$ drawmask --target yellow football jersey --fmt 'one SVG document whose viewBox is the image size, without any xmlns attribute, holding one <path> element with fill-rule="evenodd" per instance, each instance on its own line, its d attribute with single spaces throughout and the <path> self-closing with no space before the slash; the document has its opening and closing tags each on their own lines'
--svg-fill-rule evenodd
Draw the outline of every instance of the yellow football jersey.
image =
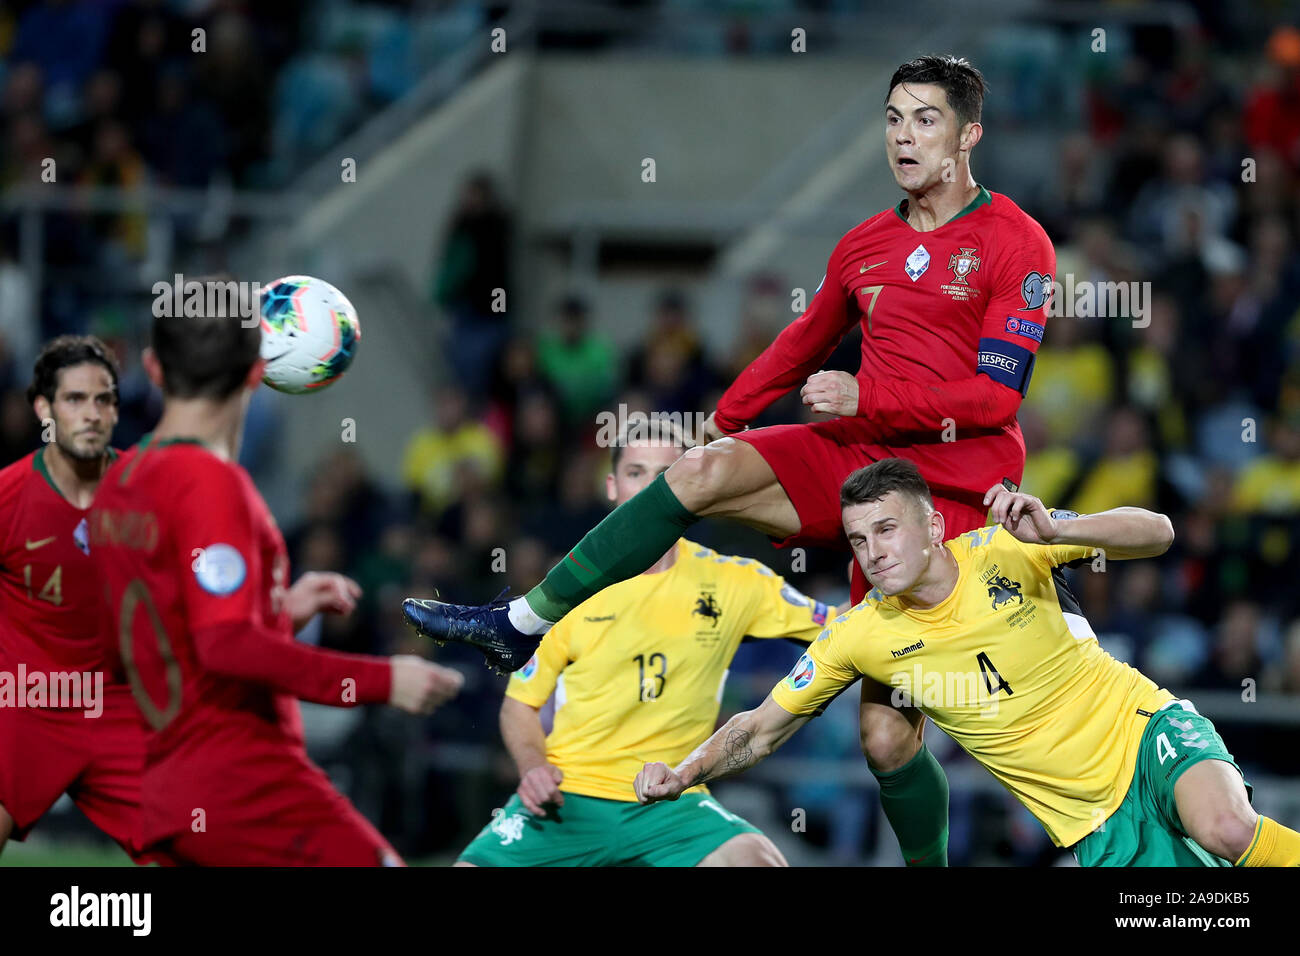
<svg viewBox="0 0 1300 956">
<path fill-rule="evenodd" d="M 961 535 L 945 544 L 958 561 L 959 575 L 954 591 L 933 609 L 906 609 L 874 588 L 860 604 L 834 620 L 772 692 L 775 702 L 794 715 L 819 714 L 829 701 L 863 674 L 892 689 L 895 703 L 915 705 L 981 763 L 1031 811 L 1058 845 L 1069 846 L 1083 838 L 1117 809 L 1124 799 L 1134 771 L 1139 741 L 1148 717 L 1173 697 L 1135 669 L 1111 657 L 1101 647 L 1057 568 L 1093 557 L 1090 547 L 1026 545 L 997 525 Z"/>
<path fill-rule="evenodd" d="M 674 767 L 716 729 L 724 682 L 732 659 L 743 638 L 789 638 L 808 644 L 824 628 L 830 608 L 805 596 L 754 559 L 727 556 L 683 539 L 678 542 L 676 563 L 667 571 L 637 576 L 606 588 L 574 609 L 547 633 L 533 658 L 510 678 L 506 695 L 538 708 L 556 691 L 556 711 L 553 729 L 547 739 L 548 761 L 563 772 L 561 791 L 622 801 L 634 801 L 633 781 L 645 762 L 663 761 Z"/>
</svg>

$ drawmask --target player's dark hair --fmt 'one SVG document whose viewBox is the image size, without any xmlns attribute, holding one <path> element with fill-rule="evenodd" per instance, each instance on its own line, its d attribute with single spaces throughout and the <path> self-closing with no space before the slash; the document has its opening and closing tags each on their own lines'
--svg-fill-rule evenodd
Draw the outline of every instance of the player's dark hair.
<svg viewBox="0 0 1300 956">
<path fill-rule="evenodd" d="M 925 504 L 929 510 L 933 510 L 933 503 L 929 487 L 913 462 L 899 458 L 886 458 L 852 472 L 841 486 L 841 508 L 880 500 L 891 492 L 913 497 Z"/>
<path fill-rule="evenodd" d="M 63 369 L 86 363 L 95 363 L 104 367 L 111 377 L 115 402 L 118 390 L 119 370 L 117 361 L 110 349 L 97 337 L 90 335 L 64 335 L 53 339 L 44 346 L 35 362 L 32 381 L 27 390 L 27 402 L 32 403 L 38 395 L 53 403 L 58 385 L 58 373 Z"/>
<path fill-rule="evenodd" d="M 162 367 L 165 395 L 178 398 L 207 398 L 221 400 L 230 396 L 241 386 L 259 355 L 261 343 L 260 323 L 236 314 L 207 314 L 206 296 L 202 315 L 168 315 L 173 309 L 162 310 L 164 314 L 155 316 L 152 329 L 151 345 Z M 222 273 L 194 278 L 206 290 L 210 283 L 234 283 L 233 275 Z M 226 313 L 239 311 L 222 307 L 216 312 Z M 256 311 L 259 303 L 253 302 L 250 306 Z"/>
<path fill-rule="evenodd" d="M 647 444 L 668 445 L 685 450 L 687 444 L 683 429 L 670 419 L 659 416 L 645 416 L 639 413 L 630 416 L 627 424 L 620 433 L 612 450 L 612 469 L 617 472 L 623 451 L 629 444 Z"/>
<path fill-rule="evenodd" d="M 897 68 L 890 81 L 886 95 L 886 103 L 890 94 L 899 83 L 930 84 L 938 86 L 944 90 L 961 126 L 981 120 L 983 99 L 987 88 L 982 74 L 968 60 L 950 55 L 925 55 L 909 61 Z"/>
</svg>

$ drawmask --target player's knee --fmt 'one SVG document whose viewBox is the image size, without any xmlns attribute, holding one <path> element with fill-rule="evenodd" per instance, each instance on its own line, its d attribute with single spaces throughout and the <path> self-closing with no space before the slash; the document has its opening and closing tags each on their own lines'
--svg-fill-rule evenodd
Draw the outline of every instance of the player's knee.
<svg viewBox="0 0 1300 956">
<path fill-rule="evenodd" d="M 723 452 L 711 446 L 698 446 L 688 450 L 671 465 L 666 474 L 667 481 L 684 506 L 693 511 L 698 511 L 716 502 L 721 495 L 724 476 Z"/>
<path fill-rule="evenodd" d="M 894 719 L 874 719 L 864 718 L 860 731 L 860 742 L 863 753 L 869 765 L 878 772 L 889 772 L 901 768 L 916 755 L 920 748 L 921 742 L 918 729 L 905 721 Z"/>
<path fill-rule="evenodd" d="M 1258 816 L 1253 810 L 1244 811 L 1240 808 L 1227 807 L 1205 814 L 1188 829 L 1189 835 L 1200 845 L 1215 855 L 1234 862 L 1244 854 L 1253 840 Z"/>
<path fill-rule="evenodd" d="M 787 867 L 788 863 L 778 849 L 767 837 L 752 832 L 733 837 L 703 860 L 700 866 L 741 867 Z"/>
<path fill-rule="evenodd" d="M 773 843 L 765 837 L 757 837 L 752 852 L 752 861 L 746 865 L 757 867 L 787 867 L 788 863 Z"/>
</svg>

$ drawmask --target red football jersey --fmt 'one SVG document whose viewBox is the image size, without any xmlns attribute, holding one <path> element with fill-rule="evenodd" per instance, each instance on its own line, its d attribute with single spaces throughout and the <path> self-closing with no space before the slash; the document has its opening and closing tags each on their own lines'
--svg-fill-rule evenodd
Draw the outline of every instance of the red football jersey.
<svg viewBox="0 0 1300 956">
<path fill-rule="evenodd" d="M 263 813 L 275 784 L 266 768 L 280 766 L 288 753 L 307 764 L 297 697 L 341 705 L 385 700 L 391 667 L 386 659 L 329 652 L 296 643 L 285 601 L 290 571 L 282 534 L 247 473 L 194 440 L 154 440 L 149 436 L 123 456 L 101 483 L 89 516 L 92 554 L 106 586 L 120 667 L 150 728 L 142 800 L 145 844 L 191 825 L 195 808 L 256 808 Z"/>
<path fill-rule="evenodd" d="M 56 489 L 43 461 L 44 447 L 0 470 L 0 661 L 6 661 L 10 670 L 23 662 L 29 671 L 101 671 L 107 665 L 101 631 L 102 586 L 91 563 L 87 509 L 76 508 Z"/>
<path fill-rule="evenodd" d="M 1027 392 L 1035 354 L 1041 342 L 1055 269 L 1054 248 L 1042 228 L 1008 198 L 980 187 L 977 197 L 958 215 L 933 231 L 918 232 L 905 219 L 906 200 L 859 225 L 844 236 L 832 251 L 825 276 L 807 309 L 737 379 L 719 402 L 716 421 L 725 432 L 737 431 L 819 367 L 854 324 L 860 323 L 863 331 L 858 413 L 879 428 L 878 440 L 888 443 L 898 436 L 938 442 L 945 427 L 982 427 L 1019 433 L 1014 418 L 1015 394 L 992 415 L 985 376 L 1023 395 Z M 929 440 L 909 435 L 914 432 L 933 433 Z M 984 417 L 1007 420 L 992 426 Z"/>
</svg>

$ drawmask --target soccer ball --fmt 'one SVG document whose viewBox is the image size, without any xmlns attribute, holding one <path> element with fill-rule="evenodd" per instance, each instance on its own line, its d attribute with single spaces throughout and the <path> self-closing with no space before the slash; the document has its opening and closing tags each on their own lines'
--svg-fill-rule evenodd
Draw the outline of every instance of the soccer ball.
<svg viewBox="0 0 1300 956">
<path fill-rule="evenodd" d="M 300 394 L 322 389 L 340 378 L 355 358 L 360 335 L 356 311 L 345 295 L 327 281 L 308 276 L 288 276 L 273 281 L 262 288 L 260 305 L 262 340 L 260 353 L 266 364 L 263 381 L 272 388 L 287 393 Z"/>
</svg>

